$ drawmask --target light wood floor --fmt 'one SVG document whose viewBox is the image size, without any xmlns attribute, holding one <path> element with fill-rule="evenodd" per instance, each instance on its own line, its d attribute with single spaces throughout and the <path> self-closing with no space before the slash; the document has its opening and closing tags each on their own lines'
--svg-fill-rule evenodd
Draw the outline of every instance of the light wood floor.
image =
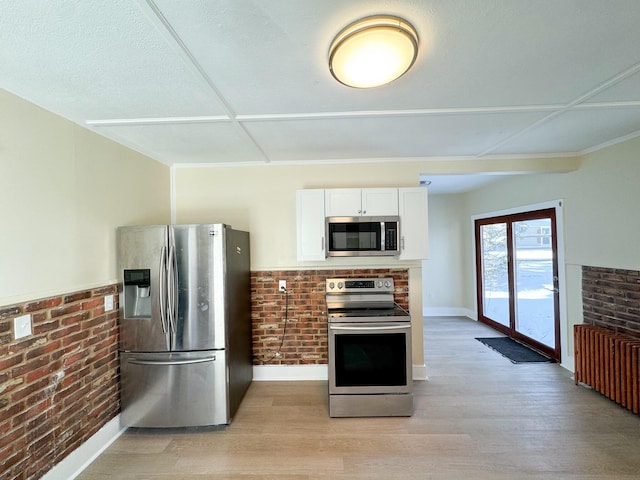
<svg viewBox="0 0 640 480">
<path fill-rule="evenodd" d="M 575 385 L 569 372 L 555 364 L 514 364 L 475 340 L 474 336 L 492 336 L 494 332 L 471 320 L 453 318 L 426 318 L 425 323 L 425 346 L 429 380 L 415 384 L 415 415 L 409 418 L 330 419 L 327 413 L 327 382 L 253 382 L 232 424 L 223 430 L 193 433 L 125 433 L 77 478 L 83 480 L 116 479 L 137 480 L 273 479 L 284 480 L 359 479 L 445 479 L 449 480 L 496 479 L 612 479 L 640 479 L 640 419 L 593 391 Z"/>
</svg>

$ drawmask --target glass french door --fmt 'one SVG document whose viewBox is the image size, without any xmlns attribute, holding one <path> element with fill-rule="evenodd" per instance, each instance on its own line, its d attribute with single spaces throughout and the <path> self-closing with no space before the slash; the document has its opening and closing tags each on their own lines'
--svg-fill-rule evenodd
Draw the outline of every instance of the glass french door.
<svg viewBox="0 0 640 480">
<path fill-rule="evenodd" d="M 560 361 L 560 338 L 556 222 L 554 208 L 477 220 L 475 221 L 478 312 L 480 321 L 504 333 L 525 343 L 555 359 Z"/>
</svg>

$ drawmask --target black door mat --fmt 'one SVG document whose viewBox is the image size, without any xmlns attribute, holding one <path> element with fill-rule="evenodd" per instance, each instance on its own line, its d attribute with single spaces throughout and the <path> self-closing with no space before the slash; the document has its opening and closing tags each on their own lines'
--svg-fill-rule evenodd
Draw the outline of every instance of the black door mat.
<svg viewBox="0 0 640 480">
<path fill-rule="evenodd" d="M 508 359 L 513 363 L 530 363 L 553 362 L 553 360 L 508 337 L 493 337 L 489 338 L 475 338 L 479 341 L 502 355 Z"/>
</svg>

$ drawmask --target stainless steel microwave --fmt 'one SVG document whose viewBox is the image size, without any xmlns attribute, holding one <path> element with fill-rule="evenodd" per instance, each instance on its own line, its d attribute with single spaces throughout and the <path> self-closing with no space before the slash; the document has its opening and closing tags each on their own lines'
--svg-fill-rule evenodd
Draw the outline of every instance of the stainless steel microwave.
<svg viewBox="0 0 640 480">
<path fill-rule="evenodd" d="M 394 256 L 399 254 L 399 232 L 400 222 L 398 216 L 362 216 L 358 217 L 326 217 L 326 246 L 327 256 Z"/>
</svg>

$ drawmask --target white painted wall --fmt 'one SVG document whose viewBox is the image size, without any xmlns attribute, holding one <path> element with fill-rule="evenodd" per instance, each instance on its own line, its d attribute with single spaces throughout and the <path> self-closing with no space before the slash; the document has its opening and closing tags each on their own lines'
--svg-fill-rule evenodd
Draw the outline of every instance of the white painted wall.
<svg viewBox="0 0 640 480">
<path fill-rule="evenodd" d="M 170 215 L 168 167 L 106 139 L 4 91 L 0 90 L 0 280 L 0 306 L 95 287 L 116 281 L 115 248 L 115 228 L 122 224 L 169 222 Z"/>
<path fill-rule="evenodd" d="M 569 173 L 550 175 L 541 174 L 512 177 L 465 195 L 464 215 L 467 220 L 465 237 L 471 239 L 471 216 L 559 199 L 563 199 L 566 287 L 566 310 L 567 325 L 561 326 L 569 335 L 564 340 L 563 363 L 571 368 L 573 359 L 572 325 L 582 322 L 581 267 L 585 265 L 640 270 L 640 249 L 637 242 L 640 237 L 640 224 L 637 220 L 637 207 L 640 203 L 640 137 L 585 156 L 579 169 Z M 468 308 L 475 308 L 471 243 L 469 239 L 469 260 L 465 264 L 463 279 L 467 283 L 465 303 Z"/>
<path fill-rule="evenodd" d="M 431 256 L 428 260 L 423 261 L 423 311 L 426 316 L 451 315 L 467 315 L 465 301 L 467 295 L 468 283 L 462 280 L 467 270 L 465 263 L 468 244 L 466 233 L 465 205 L 463 194 L 452 195 L 429 195 L 429 236 Z"/>
</svg>

